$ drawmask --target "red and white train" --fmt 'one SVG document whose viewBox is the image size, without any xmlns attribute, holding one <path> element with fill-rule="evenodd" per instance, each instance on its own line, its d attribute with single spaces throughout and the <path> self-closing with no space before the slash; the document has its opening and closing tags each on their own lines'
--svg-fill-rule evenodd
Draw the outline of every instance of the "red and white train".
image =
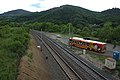
<svg viewBox="0 0 120 80">
<path fill-rule="evenodd" d="M 90 50 L 103 53 L 106 51 L 106 43 L 97 41 L 84 39 L 84 38 L 73 37 L 69 39 L 69 45 L 81 48 Z"/>
</svg>

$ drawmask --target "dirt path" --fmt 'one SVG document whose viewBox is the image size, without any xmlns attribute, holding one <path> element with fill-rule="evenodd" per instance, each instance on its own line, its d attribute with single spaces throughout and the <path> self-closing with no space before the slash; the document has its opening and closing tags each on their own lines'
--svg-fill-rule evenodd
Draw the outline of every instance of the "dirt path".
<svg viewBox="0 0 120 80">
<path fill-rule="evenodd" d="M 30 40 L 29 49 L 27 51 L 27 55 L 26 55 L 22 57 L 20 63 L 19 67 L 18 71 L 19 69 L 17 80 L 51 80 L 51 79 L 48 69 L 47 65 L 44 58 L 43 59 L 43 55 L 37 47 L 37 44 L 34 38 L 32 38 L 34 37 L 30 35 L 31 39 Z"/>
</svg>

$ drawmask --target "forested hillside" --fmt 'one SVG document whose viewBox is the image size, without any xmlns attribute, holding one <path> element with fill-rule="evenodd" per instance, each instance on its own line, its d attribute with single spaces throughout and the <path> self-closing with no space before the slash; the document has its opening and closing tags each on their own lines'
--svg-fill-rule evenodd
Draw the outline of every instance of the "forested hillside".
<svg viewBox="0 0 120 80">
<path fill-rule="evenodd" d="M 31 12 L 25 10 L 19 9 L 17 10 L 9 11 L 2 14 L 0 15 L 3 16 L 19 16 L 24 15 L 22 16 L 30 14 Z"/>
<path fill-rule="evenodd" d="M 19 10 L 14 10 L 6 12 L 2 14 L 0 14 L 0 20 L 3 21 L 14 21 L 17 22 L 14 20 L 20 16 L 26 16 L 31 14 L 33 12 L 25 11 L 27 10 L 17 9 Z"/>
<path fill-rule="evenodd" d="M 97 24 L 97 26 L 102 25 L 103 27 L 103 23 L 108 22 L 106 21 L 112 22 L 112 23 L 114 26 L 119 25 L 120 21 L 120 9 L 116 8 L 106 10 L 101 12 L 97 12 L 88 10 L 81 7 L 74 6 L 70 5 L 64 5 L 62 6 L 50 9 L 46 11 L 38 12 L 31 13 L 26 11 L 17 10 L 11 11 L 3 14 L 1 15 L 6 15 L 6 16 L 2 16 L 2 18 L 0 15 L 0 19 L 5 21 L 7 20 L 7 21 L 24 22 L 49 22 L 57 24 L 64 24 L 71 23 L 76 27 L 80 28 L 81 27 L 87 26 L 89 27 L 95 25 L 93 24 Z M 21 15 L 12 17 L 11 19 L 10 16 L 17 15 L 18 14 L 23 14 Z M 7 19 L 5 19 L 6 17 Z M 17 11 L 17 14 L 16 13 Z M 8 18 L 7 16 L 8 15 Z"/>
<path fill-rule="evenodd" d="M 24 27 L 15 23 L 0 23 L 0 80 L 16 80 L 17 72 L 17 70 L 19 63 L 20 58 L 24 55 L 28 45 L 29 40 L 29 36 L 27 28 Z"/>
</svg>

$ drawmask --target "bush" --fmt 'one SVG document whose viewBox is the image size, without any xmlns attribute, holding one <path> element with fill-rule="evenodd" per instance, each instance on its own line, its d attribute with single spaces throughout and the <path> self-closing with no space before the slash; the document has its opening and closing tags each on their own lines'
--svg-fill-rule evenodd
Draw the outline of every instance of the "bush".
<svg viewBox="0 0 120 80">
<path fill-rule="evenodd" d="M 17 68 L 19 63 L 19 59 L 24 55 L 28 45 L 29 40 L 29 36 L 28 31 L 25 31 L 29 29 L 25 29 L 24 27 L 15 27 L 15 25 L 13 24 L 9 24 L 11 25 L 10 27 L 8 23 L 7 25 L 1 26 L 0 27 L 0 46 L 1 44 L 0 49 L 0 80 L 16 80 L 17 72 Z"/>
<path fill-rule="evenodd" d="M 117 63 L 117 69 L 119 72 L 119 77 L 120 75 L 120 59 Z"/>
</svg>

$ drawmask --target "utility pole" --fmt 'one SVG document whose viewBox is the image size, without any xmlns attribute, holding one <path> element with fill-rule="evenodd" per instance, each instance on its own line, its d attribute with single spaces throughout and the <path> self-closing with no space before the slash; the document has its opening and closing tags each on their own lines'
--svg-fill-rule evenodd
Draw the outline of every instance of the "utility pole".
<svg viewBox="0 0 120 80">
<path fill-rule="evenodd" d="M 70 40 L 69 42 L 70 36 L 70 23 L 68 24 L 69 26 L 69 34 L 68 43 L 69 48 L 70 46 Z"/>
<path fill-rule="evenodd" d="M 69 25 L 69 39 L 70 37 L 70 23 Z"/>
<path fill-rule="evenodd" d="M 41 29 L 41 52 L 42 50 L 42 27 Z"/>
<path fill-rule="evenodd" d="M 72 28 L 71 31 L 71 38 L 73 38 L 73 26 L 70 28 Z"/>
<path fill-rule="evenodd" d="M 71 49 L 72 47 L 70 44 L 70 43 L 69 39 L 72 38 L 73 38 L 73 26 L 72 28 L 71 23 L 67 24 L 69 25 L 69 34 L 68 45 Z"/>
</svg>

